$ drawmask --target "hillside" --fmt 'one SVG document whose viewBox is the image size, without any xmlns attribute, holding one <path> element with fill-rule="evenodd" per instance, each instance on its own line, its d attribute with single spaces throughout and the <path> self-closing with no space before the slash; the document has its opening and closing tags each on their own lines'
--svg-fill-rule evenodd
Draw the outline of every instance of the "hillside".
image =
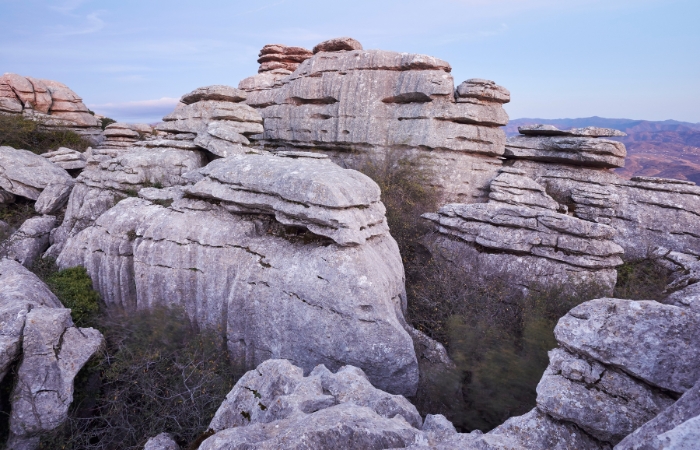
<svg viewBox="0 0 700 450">
<path fill-rule="evenodd" d="M 696 124 L 671 120 L 663 121 L 652 121 L 592 117 L 573 119 L 534 119 L 526 118 L 512 120 L 505 128 L 509 137 L 518 134 L 517 127 L 529 124 L 542 123 L 565 127 L 576 127 L 595 126 L 619 129 L 627 133 L 627 137 L 619 139 L 627 146 L 628 156 L 625 168 L 615 170 L 619 174 L 626 177 L 639 176 L 653 176 L 686 180 L 700 183 L 700 124 Z"/>
</svg>

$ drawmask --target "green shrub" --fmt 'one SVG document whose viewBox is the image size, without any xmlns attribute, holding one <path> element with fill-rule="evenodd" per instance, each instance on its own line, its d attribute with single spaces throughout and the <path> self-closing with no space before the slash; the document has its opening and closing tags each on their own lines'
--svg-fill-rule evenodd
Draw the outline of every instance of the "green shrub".
<svg viewBox="0 0 700 450">
<path fill-rule="evenodd" d="M 638 260 L 626 262 L 617 268 L 618 276 L 617 283 L 614 292 L 614 297 L 618 298 L 638 300 L 660 300 L 665 296 L 664 292 L 666 287 L 671 281 L 671 271 L 665 267 L 657 260 L 650 258 L 647 258 Z"/>
<path fill-rule="evenodd" d="M 208 424 L 235 382 L 238 371 L 230 364 L 222 334 L 213 331 L 199 330 L 190 323 L 181 310 L 156 309 L 129 315 L 112 312 L 103 314 L 98 322 L 106 340 L 105 352 L 86 366 L 75 381 L 76 390 L 68 421 L 62 427 L 43 437 L 41 449 L 141 449 L 148 438 L 163 432 L 171 432 L 183 448 L 207 431 Z"/>
<path fill-rule="evenodd" d="M 103 117 L 105 118 L 100 119 L 101 123 L 101 126 L 102 130 L 105 130 L 107 126 L 113 123 L 116 123 L 117 121 L 113 119 L 107 117 Z"/>
<path fill-rule="evenodd" d="M 50 275 L 46 279 L 46 283 L 56 295 L 65 307 L 71 309 L 71 316 L 75 324 L 81 327 L 93 325 L 93 319 L 99 308 L 100 295 L 92 289 L 92 281 L 85 268 L 79 266 L 62 270 Z"/>
<path fill-rule="evenodd" d="M 19 115 L 0 114 L 0 146 L 9 146 L 18 149 L 24 149 L 39 154 L 45 153 L 49 151 L 56 150 L 60 147 L 67 147 L 75 150 L 82 151 L 86 150 L 91 144 L 89 141 L 77 133 L 68 129 L 52 128 L 44 127 L 40 121 L 29 119 Z"/>
</svg>

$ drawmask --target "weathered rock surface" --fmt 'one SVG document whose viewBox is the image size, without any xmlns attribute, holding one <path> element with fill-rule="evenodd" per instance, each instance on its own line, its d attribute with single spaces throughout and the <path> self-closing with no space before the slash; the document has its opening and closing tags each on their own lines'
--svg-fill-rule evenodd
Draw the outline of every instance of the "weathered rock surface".
<svg viewBox="0 0 700 450">
<path fill-rule="evenodd" d="M 184 189 L 188 197 L 173 201 L 167 208 L 142 199 L 125 199 L 99 217 L 91 227 L 70 238 L 57 261 L 61 267 L 85 265 L 105 302 L 132 310 L 159 305 L 181 305 L 198 324 L 212 326 L 225 332 L 231 357 L 252 367 L 270 358 L 286 358 L 307 371 L 321 363 L 333 370 L 348 364 L 362 368 L 374 385 L 389 392 L 413 395 L 418 379 L 417 363 L 412 341 L 405 329 L 403 270 L 396 243 L 387 232 L 378 188 L 370 179 L 354 171 L 341 169 L 324 159 L 245 155 L 218 160 L 188 177 L 198 182 Z"/>
<path fill-rule="evenodd" d="M 680 426 L 684 423 L 695 418 L 700 417 L 700 380 L 694 387 L 685 392 L 678 401 L 658 415 L 653 419 L 646 423 L 624 439 L 614 448 L 617 450 L 634 450 L 670 448 L 664 445 L 662 435 Z M 694 443 L 698 443 L 697 438 Z"/>
<path fill-rule="evenodd" d="M 555 330 L 555 338 L 566 348 L 610 366 L 616 367 L 650 385 L 680 394 L 691 388 L 700 377 L 700 315 L 681 308 L 652 301 L 637 301 L 614 299 L 599 299 L 587 302 L 574 308 L 560 320 Z"/>
<path fill-rule="evenodd" d="M 145 445 L 143 450 L 180 450 L 180 447 L 169 433 L 162 433 L 149 439 Z"/>
<path fill-rule="evenodd" d="M 100 347 L 103 341 L 102 334 L 91 328 L 78 328 L 73 325 L 69 309 L 65 309 L 43 283 L 33 274 L 14 261 L 3 259 L 0 263 L 0 282 L 3 288 L 0 292 L 0 374 L 4 376 L 10 364 L 19 358 L 15 384 L 10 397 L 11 407 L 9 426 L 10 435 L 7 444 L 9 449 L 33 449 L 37 447 L 40 434 L 55 428 L 65 420 L 73 395 L 73 380 L 81 368 Z"/>
<path fill-rule="evenodd" d="M 426 240 L 431 252 L 468 269 L 477 276 L 488 278 L 505 277 L 525 287 L 573 283 L 594 282 L 604 290 L 612 291 L 616 280 L 615 267 L 621 264 L 622 248 L 611 240 L 615 233 L 611 227 L 582 220 L 557 212 L 558 204 L 533 180 L 516 171 L 506 169 L 492 181 L 489 203 L 471 204 L 447 204 L 435 214 L 429 213 L 422 216 L 436 223 L 438 232 Z"/>
<path fill-rule="evenodd" d="M 585 137 L 625 137 L 626 133 L 614 129 L 594 127 L 576 128 L 572 128 L 568 130 L 561 130 L 552 125 L 536 124 L 538 125 L 534 125 L 518 127 L 518 130 L 521 134 L 529 136 L 562 136 Z"/>
<path fill-rule="evenodd" d="M 560 349 L 550 351 L 550 364 L 537 387 L 538 396 L 537 401 L 538 409 L 556 419 L 574 423 L 591 435 L 603 441 L 615 444 L 633 431 L 674 403 L 674 399 L 666 394 L 630 377 L 623 372 L 603 365 L 594 360 L 590 362 Z"/>
<path fill-rule="evenodd" d="M 56 216 L 40 216 L 30 218 L 25 221 L 18 230 L 13 233 L 8 239 L 0 244 L 0 257 L 5 257 L 16 260 L 26 267 L 30 267 L 34 262 L 49 246 L 49 237 L 50 233 L 56 226 Z"/>
<path fill-rule="evenodd" d="M 100 122 L 90 113 L 80 97 L 64 84 L 50 80 L 43 80 L 10 73 L 5 73 L 0 79 L 0 111 L 7 113 L 23 114 L 27 117 L 40 119 L 46 127 L 68 128 L 91 139 L 97 144 L 101 139 L 101 131 Z"/>
<path fill-rule="evenodd" d="M 507 100 L 507 91 L 490 82 L 480 80 L 457 101 L 449 64 L 429 56 L 373 50 L 348 50 L 332 52 L 321 51 L 305 61 L 291 75 L 264 73 L 241 81 L 238 88 L 248 91 L 247 104 L 259 110 L 265 121 L 264 133 L 251 136 L 255 145 L 274 150 L 312 149 L 325 152 L 336 162 L 347 167 L 359 167 L 368 162 L 392 164 L 391 160 L 405 157 L 413 159 L 427 168 L 432 175 L 430 182 L 451 201 L 461 199 L 470 202 L 484 198 L 488 183 L 502 163 L 497 157 L 504 153 L 505 137 L 499 126 L 507 123 L 508 118 L 501 104 Z"/>
<path fill-rule="evenodd" d="M 292 47 L 279 44 L 270 44 L 265 46 L 260 50 L 258 62 L 260 65 L 258 72 L 263 73 L 278 70 L 283 70 L 290 73 L 296 70 L 300 63 L 311 57 L 313 53 L 307 49 L 299 47 Z"/>
<path fill-rule="evenodd" d="M 98 149 L 128 149 L 138 142 L 150 138 L 154 138 L 154 129 L 150 125 L 144 124 L 130 124 L 117 122 L 107 126 L 104 131 L 105 140 L 99 145 Z"/>
<path fill-rule="evenodd" d="M 320 52 L 337 52 L 341 51 L 364 50 L 360 42 L 352 38 L 348 37 L 340 37 L 324 41 L 316 45 L 313 49 L 313 54 L 316 54 Z"/>
<path fill-rule="evenodd" d="M 547 193 L 559 203 L 565 205 L 574 216 L 585 220 L 609 225 L 616 230 L 614 241 L 625 249 L 625 259 L 636 259 L 648 257 L 658 247 L 700 256 L 700 188 L 691 182 L 657 178 L 642 178 L 624 179 L 604 169 L 597 169 L 557 164 L 520 160 L 514 162 L 512 167 L 521 170 L 545 188 Z"/>
<path fill-rule="evenodd" d="M 57 258 L 67 239 L 92 224 L 99 216 L 124 198 L 137 195 L 139 188 L 156 185 L 163 187 L 183 185 L 189 182 L 181 176 L 206 164 L 206 158 L 201 150 L 185 150 L 169 147 L 141 148 L 135 147 L 128 150 L 118 150 L 115 157 L 103 156 L 92 157 L 88 160 L 89 164 L 76 180 L 76 184 L 70 195 L 64 219 L 61 225 L 51 233 L 51 246 L 46 255 Z"/>
<path fill-rule="evenodd" d="M 473 78 L 465 81 L 458 86 L 456 90 L 456 102 L 472 102 L 476 100 L 488 101 L 500 103 L 510 103 L 510 92 L 505 88 L 496 84 L 494 81 Z"/>
<path fill-rule="evenodd" d="M 613 140 L 588 137 L 551 136 L 515 136 L 507 139 L 505 157 L 511 159 L 522 159 L 534 161 L 554 162 L 591 167 L 613 168 L 624 167 L 626 152 L 624 144 Z"/>
<path fill-rule="evenodd" d="M 44 189 L 50 185 L 72 185 L 73 179 L 64 169 L 50 162 L 46 159 L 27 150 L 18 150 L 10 147 L 2 146 L 0 150 L 0 188 L 15 195 L 33 200 L 37 200 Z"/>
<path fill-rule="evenodd" d="M 54 164 L 66 170 L 83 169 L 86 165 L 86 158 L 83 153 L 64 147 L 62 147 L 57 150 L 42 154 L 41 156 L 47 159 Z"/>
</svg>

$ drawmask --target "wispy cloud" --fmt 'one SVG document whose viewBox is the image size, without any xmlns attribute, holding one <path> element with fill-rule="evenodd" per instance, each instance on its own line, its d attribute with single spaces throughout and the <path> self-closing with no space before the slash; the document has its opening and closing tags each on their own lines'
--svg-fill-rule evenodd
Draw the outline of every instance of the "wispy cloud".
<svg viewBox="0 0 700 450">
<path fill-rule="evenodd" d="M 99 114 L 104 115 L 122 121 L 142 121 L 151 123 L 159 120 L 172 111 L 179 101 L 179 98 L 164 97 L 159 99 L 155 99 L 114 103 L 92 104 L 87 105 L 89 108 Z"/>
<path fill-rule="evenodd" d="M 48 34 L 52 36 L 59 37 L 81 35 L 89 34 L 97 32 L 103 29 L 106 23 L 99 17 L 100 12 L 94 12 L 87 15 L 81 25 L 77 26 L 69 26 L 61 25 L 54 27 L 52 31 Z"/>
</svg>

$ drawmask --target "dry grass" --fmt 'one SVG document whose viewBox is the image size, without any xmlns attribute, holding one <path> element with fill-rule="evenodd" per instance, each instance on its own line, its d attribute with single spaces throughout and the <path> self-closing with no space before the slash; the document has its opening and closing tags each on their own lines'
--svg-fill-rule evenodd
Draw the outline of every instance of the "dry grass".
<svg viewBox="0 0 700 450">
<path fill-rule="evenodd" d="M 80 151 L 85 151 L 91 144 L 88 140 L 71 130 L 51 128 L 44 127 L 41 122 L 29 119 L 19 115 L 0 114 L 0 146 L 9 146 L 18 149 L 25 149 L 40 154 L 50 151 L 56 150 L 60 147 L 66 147 Z"/>
</svg>

